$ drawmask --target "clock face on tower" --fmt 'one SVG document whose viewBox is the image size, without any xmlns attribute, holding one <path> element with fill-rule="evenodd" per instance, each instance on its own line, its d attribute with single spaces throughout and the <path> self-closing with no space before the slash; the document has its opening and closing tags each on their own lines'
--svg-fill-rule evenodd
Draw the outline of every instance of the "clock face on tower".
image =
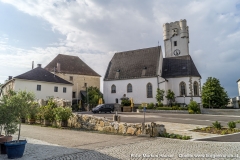
<svg viewBox="0 0 240 160">
<path fill-rule="evenodd" d="M 180 55 L 180 51 L 181 50 L 177 49 L 173 51 L 175 52 L 173 54 L 176 56 Z"/>
</svg>

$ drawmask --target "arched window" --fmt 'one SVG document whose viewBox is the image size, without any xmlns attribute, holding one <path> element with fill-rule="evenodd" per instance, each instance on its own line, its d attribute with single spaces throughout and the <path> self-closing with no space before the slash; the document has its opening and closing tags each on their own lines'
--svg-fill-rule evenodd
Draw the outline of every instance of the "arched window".
<svg viewBox="0 0 240 160">
<path fill-rule="evenodd" d="M 130 92 L 132 92 L 132 85 L 129 83 L 127 86 L 127 90 L 128 94 Z"/>
<path fill-rule="evenodd" d="M 117 86 L 113 85 L 111 87 L 111 93 L 116 93 L 116 87 Z"/>
<path fill-rule="evenodd" d="M 180 96 L 186 96 L 187 95 L 186 90 L 186 84 L 183 82 L 181 82 L 180 85 Z"/>
<path fill-rule="evenodd" d="M 147 85 L 147 98 L 152 98 L 153 97 L 152 92 L 152 85 L 153 84 L 149 83 Z"/>
<path fill-rule="evenodd" d="M 195 81 L 193 85 L 194 92 L 194 96 L 198 96 L 199 95 L 198 92 L 199 94 L 198 89 L 198 83 Z"/>
</svg>

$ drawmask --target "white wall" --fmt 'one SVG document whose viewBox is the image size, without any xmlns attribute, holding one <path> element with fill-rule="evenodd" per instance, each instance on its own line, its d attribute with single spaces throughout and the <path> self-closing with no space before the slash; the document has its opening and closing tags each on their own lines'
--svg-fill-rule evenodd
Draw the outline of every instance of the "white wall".
<svg viewBox="0 0 240 160">
<path fill-rule="evenodd" d="M 188 104 L 190 103 L 191 96 L 190 91 L 189 83 L 190 83 L 189 81 L 189 77 L 182 77 L 180 78 L 166 78 L 168 79 L 167 88 L 172 90 L 175 94 L 176 99 L 174 99 L 178 102 L 176 103 L 184 103 L 184 97 L 180 96 L 180 90 L 179 85 L 182 81 L 185 82 L 186 86 L 186 90 L 185 103 Z M 192 88 L 193 90 L 193 85 L 194 81 L 198 82 L 199 96 L 200 94 L 200 96 L 194 97 L 196 96 L 193 96 L 193 100 L 197 102 L 197 103 L 201 103 L 201 98 L 200 98 L 201 94 L 200 88 L 201 90 L 201 84 L 200 77 L 192 77 Z"/>
<path fill-rule="evenodd" d="M 119 104 L 121 103 L 120 99 L 125 93 L 128 98 L 133 98 L 134 103 L 136 104 L 140 104 L 144 102 L 147 103 L 152 103 L 150 102 L 156 103 L 156 91 L 158 87 L 157 84 L 157 77 L 153 77 L 155 78 L 148 78 L 134 79 L 122 80 L 108 81 L 104 81 L 104 87 L 103 85 L 104 93 L 104 97 L 105 103 L 115 103 L 115 99 L 118 98 L 118 102 Z M 146 92 L 147 84 L 150 82 L 152 84 L 153 90 L 153 97 L 151 98 L 147 98 L 147 90 Z M 133 92 L 129 93 L 127 93 L 127 86 L 130 82 L 131 83 Z M 116 93 L 111 93 L 111 86 L 114 84 L 116 87 Z M 163 89 L 165 85 L 163 83 L 160 84 L 160 89 Z M 159 82 L 164 81 L 164 79 L 160 77 Z"/>
<path fill-rule="evenodd" d="M 33 92 L 35 95 L 36 99 L 49 99 L 46 97 L 52 96 L 56 98 L 56 97 L 72 101 L 72 85 L 68 84 L 53 83 L 49 82 L 33 81 L 16 79 L 14 83 L 14 90 L 16 91 L 20 91 L 20 90 L 29 92 Z M 41 85 L 41 91 L 37 91 L 37 85 Z M 57 86 L 58 88 L 58 92 L 54 92 L 54 87 Z M 66 87 L 66 93 L 63 93 L 63 87 Z"/>
</svg>

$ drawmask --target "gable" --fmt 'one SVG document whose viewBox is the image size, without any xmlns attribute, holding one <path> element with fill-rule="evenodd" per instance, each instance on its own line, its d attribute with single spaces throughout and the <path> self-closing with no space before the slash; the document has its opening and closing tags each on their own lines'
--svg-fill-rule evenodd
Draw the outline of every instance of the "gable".
<svg viewBox="0 0 240 160">
<path fill-rule="evenodd" d="M 109 63 L 104 79 L 104 81 L 110 80 L 129 79 L 139 78 L 150 77 L 156 77 L 158 74 L 159 64 L 160 60 L 161 48 L 160 46 L 156 47 L 142 49 L 129 51 L 115 53 L 115 54 L 112 59 Z"/>
</svg>

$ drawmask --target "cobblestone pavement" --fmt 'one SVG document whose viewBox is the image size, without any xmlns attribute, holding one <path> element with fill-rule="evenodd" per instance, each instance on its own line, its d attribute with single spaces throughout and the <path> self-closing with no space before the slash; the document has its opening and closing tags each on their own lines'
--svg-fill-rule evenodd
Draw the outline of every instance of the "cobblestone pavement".
<svg viewBox="0 0 240 160">
<path fill-rule="evenodd" d="M 196 160 L 205 159 L 240 159 L 240 143 L 236 142 L 235 143 L 223 142 L 208 142 L 176 140 L 173 139 L 161 138 L 133 137 L 112 135 L 108 135 L 78 131 L 64 130 L 34 126 L 23 125 L 23 136 L 25 136 L 28 142 L 25 151 L 24 156 L 17 160 L 79 160 L 113 160 L 118 159 L 129 160 L 142 159 L 146 160 L 165 159 L 198 159 Z M 0 160 L 6 160 L 8 156 L 4 155 L 0 155 Z M 36 137 L 36 132 L 40 133 Z"/>
</svg>

